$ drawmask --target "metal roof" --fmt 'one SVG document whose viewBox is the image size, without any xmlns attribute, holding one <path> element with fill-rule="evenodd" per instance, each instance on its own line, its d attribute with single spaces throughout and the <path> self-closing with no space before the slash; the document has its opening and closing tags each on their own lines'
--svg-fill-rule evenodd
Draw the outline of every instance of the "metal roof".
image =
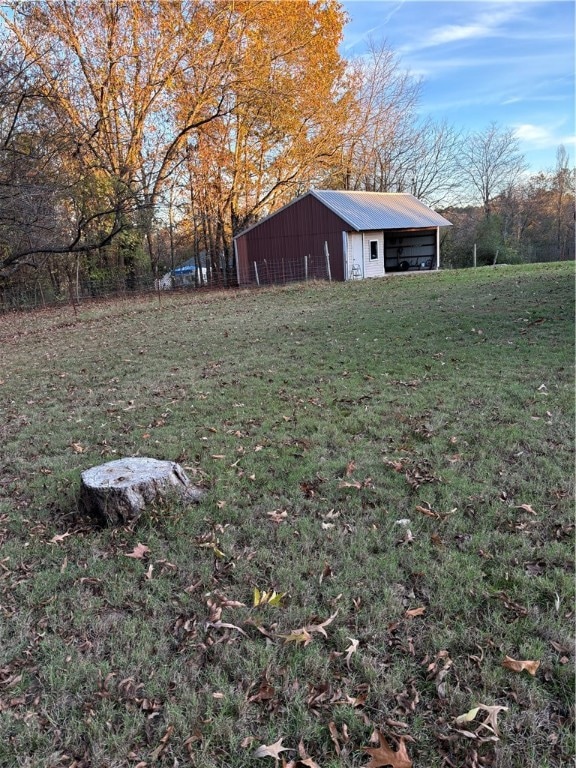
<svg viewBox="0 0 576 768">
<path fill-rule="evenodd" d="M 451 226 L 450 222 L 435 212 L 409 193 L 389 193 L 356 191 L 312 190 L 310 193 L 357 231 Z"/>
</svg>

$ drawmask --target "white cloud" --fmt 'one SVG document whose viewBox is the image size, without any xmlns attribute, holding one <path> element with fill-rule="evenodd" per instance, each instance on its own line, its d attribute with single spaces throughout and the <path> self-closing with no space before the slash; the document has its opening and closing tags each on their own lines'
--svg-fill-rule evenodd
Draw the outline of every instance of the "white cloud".
<svg viewBox="0 0 576 768">
<path fill-rule="evenodd" d="M 454 23 L 429 29 L 426 34 L 421 36 L 417 42 L 402 47 L 403 52 L 409 52 L 464 41 L 480 40 L 491 37 L 498 37 L 510 34 L 510 30 L 505 29 L 506 24 L 516 18 L 521 10 L 517 4 L 512 2 L 504 6 L 497 4 L 490 3 L 486 9 L 479 12 L 476 16 L 465 23 Z M 465 3 L 466 8 L 473 8 L 471 4 Z"/>
<path fill-rule="evenodd" d="M 563 135 L 560 125 L 539 125 L 527 123 L 516 126 L 514 132 L 518 140 L 534 148 L 548 148 L 558 146 L 562 144 L 569 146 L 576 144 L 576 136 L 572 135 Z"/>
</svg>

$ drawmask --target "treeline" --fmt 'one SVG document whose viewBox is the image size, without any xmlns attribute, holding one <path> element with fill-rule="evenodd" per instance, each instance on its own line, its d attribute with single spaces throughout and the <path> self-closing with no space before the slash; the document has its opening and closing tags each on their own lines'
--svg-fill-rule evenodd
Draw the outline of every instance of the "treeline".
<svg viewBox="0 0 576 768">
<path fill-rule="evenodd" d="M 446 214 L 455 224 L 444 246 L 446 264 L 468 264 L 473 242 L 477 243 L 479 259 L 527 260 L 574 258 L 574 175 L 565 152 L 560 148 L 556 168 L 530 178 L 513 132 L 493 124 L 475 134 L 464 135 L 452 126 L 418 118 L 419 84 L 403 71 L 394 53 L 386 45 L 372 46 L 362 58 L 346 62 L 338 52 L 347 16 L 337 1 L 329 0 L 288 3 L 242 0 L 161 0 L 125 3 L 118 0 L 47 0 L 4 4 L 0 19 L 0 286 L 36 284 L 54 294 L 71 291 L 83 280 L 93 285 L 117 283 L 130 290 L 188 259 L 197 259 L 201 281 L 226 283 L 234 279 L 233 235 L 311 187 L 410 192 Z"/>
</svg>

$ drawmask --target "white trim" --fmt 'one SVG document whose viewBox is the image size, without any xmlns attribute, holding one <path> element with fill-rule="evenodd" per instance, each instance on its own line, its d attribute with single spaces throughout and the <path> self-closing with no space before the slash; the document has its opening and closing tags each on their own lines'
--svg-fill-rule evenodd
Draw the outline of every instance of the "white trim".
<svg viewBox="0 0 576 768">
<path fill-rule="evenodd" d="M 344 281 L 348 281 L 350 278 L 348 272 L 348 234 L 344 229 L 342 232 L 342 250 L 344 263 L 343 265 Z"/>
</svg>

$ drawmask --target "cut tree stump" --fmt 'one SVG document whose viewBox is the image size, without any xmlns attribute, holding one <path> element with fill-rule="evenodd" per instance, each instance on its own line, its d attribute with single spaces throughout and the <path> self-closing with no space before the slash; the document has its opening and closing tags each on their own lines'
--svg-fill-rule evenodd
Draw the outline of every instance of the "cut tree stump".
<svg viewBox="0 0 576 768">
<path fill-rule="evenodd" d="M 180 465 L 174 462 L 142 457 L 130 457 L 112 461 L 81 472 L 80 506 L 89 514 L 98 518 L 108 525 L 130 525 L 136 522 L 146 507 L 155 501 L 164 499 L 172 494 L 187 502 L 199 502 L 203 494 L 202 490 L 192 485 L 186 474 Z"/>
</svg>

